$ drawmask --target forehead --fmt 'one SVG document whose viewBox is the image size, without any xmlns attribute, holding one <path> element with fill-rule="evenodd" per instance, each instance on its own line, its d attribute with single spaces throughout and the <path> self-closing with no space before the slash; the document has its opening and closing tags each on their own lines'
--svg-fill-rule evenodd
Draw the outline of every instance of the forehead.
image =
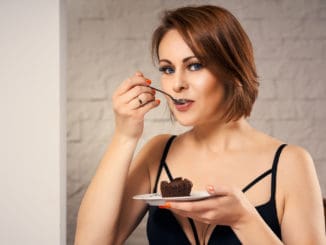
<svg viewBox="0 0 326 245">
<path fill-rule="evenodd" d="M 159 59 L 166 59 L 173 60 L 184 59 L 185 57 L 194 56 L 194 54 L 177 30 L 169 30 L 163 37 L 159 45 L 158 51 L 159 57 Z"/>
</svg>

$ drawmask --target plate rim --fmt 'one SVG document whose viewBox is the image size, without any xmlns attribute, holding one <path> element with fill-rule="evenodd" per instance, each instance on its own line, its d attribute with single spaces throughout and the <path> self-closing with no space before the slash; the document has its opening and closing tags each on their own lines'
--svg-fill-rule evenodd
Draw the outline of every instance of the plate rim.
<svg viewBox="0 0 326 245">
<path fill-rule="evenodd" d="M 148 193 L 135 195 L 134 194 L 133 199 L 137 200 L 152 201 L 185 201 L 190 200 L 188 201 L 194 200 L 198 200 L 210 197 L 211 196 L 207 191 L 203 190 L 201 191 L 194 191 L 188 196 L 168 197 L 163 197 L 158 193 Z M 196 195 L 198 196 L 193 196 Z"/>
</svg>

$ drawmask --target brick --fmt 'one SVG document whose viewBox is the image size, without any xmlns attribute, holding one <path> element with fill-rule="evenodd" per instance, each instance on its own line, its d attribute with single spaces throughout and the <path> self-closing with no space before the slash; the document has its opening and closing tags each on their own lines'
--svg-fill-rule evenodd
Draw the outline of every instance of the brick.
<svg viewBox="0 0 326 245">
<path fill-rule="evenodd" d="M 245 20 L 241 20 L 240 23 L 247 34 L 252 43 L 255 51 L 256 49 L 258 44 L 262 42 L 263 37 L 262 36 L 262 30 L 261 21 L 256 19 L 243 19 Z"/>
<path fill-rule="evenodd" d="M 260 81 L 259 92 L 258 97 L 261 99 L 272 99 L 276 98 L 276 88 L 275 81 L 271 80 L 262 80 Z"/>
<path fill-rule="evenodd" d="M 312 133 L 313 135 L 313 121 L 310 119 L 307 119 L 303 120 L 277 120 L 273 121 L 273 132 L 274 136 L 281 139 L 286 142 L 293 144 L 300 144 L 301 141 L 306 139 L 313 138 Z"/>
<path fill-rule="evenodd" d="M 68 121 L 67 124 L 67 141 L 70 142 L 79 142 L 81 139 L 81 134 L 80 123 L 78 121 L 74 122 L 72 121 Z"/>
<path fill-rule="evenodd" d="M 324 96 L 324 99 L 320 100 L 318 100 L 314 101 L 314 108 L 312 110 L 314 113 L 313 119 L 314 118 L 318 120 L 322 119 L 326 119 L 326 99 Z"/>
<path fill-rule="evenodd" d="M 316 15 L 320 18 L 319 19 L 325 20 L 326 18 L 326 7 L 323 7 L 318 9 L 318 14 Z"/>
<path fill-rule="evenodd" d="M 247 3 L 243 6 L 242 11 L 247 18 L 257 18 L 261 19 L 268 18 L 280 18 L 282 17 L 281 10 L 281 6 L 274 1 L 264 1 L 250 0 L 244 2 Z"/>
<path fill-rule="evenodd" d="M 313 154 L 313 159 L 317 161 L 326 161 L 326 140 L 318 141 L 320 140 L 315 140 L 316 143 L 314 148 L 312 149 L 314 149 Z"/>
<path fill-rule="evenodd" d="M 317 57 L 321 57 L 321 55 L 323 51 L 323 41 L 321 40 L 285 40 L 283 43 L 282 47 L 280 49 L 283 54 L 284 58 L 291 59 L 312 59 Z"/>
<path fill-rule="evenodd" d="M 104 75 L 107 85 L 109 91 L 115 90 L 122 81 L 134 74 L 136 70 L 141 70 L 147 77 L 147 72 L 154 70 L 151 59 L 150 54 L 150 46 L 148 40 L 114 40 L 106 39 L 106 42 L 111 44 L 110 45 L 106 45 L 105 49 L 102 53 L 102 60 L 100 64 L 103 70 Z"/>
<path fill-rule="evenodd" d="M 144 1 L 135 1 L 125 0 L 122 0 L 118 1 L 106 1 L 107 19 L 111 20 L 114 19 L 124 18 L 127 19 L 127 18 L 135 20 L 139 17 L 141 18 L 141 16 L 146 15 L 151 15 L 155 16 L 158 10 L 162 9 L 162 3 L 160 0 Z M 141 22 L 141 19 L 137 19 L 140 21 L 135 23 L 147 23 L 149 22 Z M 150 19 L 151 22 L 154 19 Z"/>
<path fill-rule="evenodd" d="M 280 77 L 280 72 L 282 71 L 283 67 L 286 63 L 286 61 L 280 60 L 260 59 L 256 59 L 256 62 L 258 74 L 261 80 L 275 80 L 277 81 Z"/>
<path fill-rule="evenodd" d="M 71 156 L 67 158 L 69 160 L 69 164 L 67 164 L 67 179 L 69 183 L 68 189 L 68 195 L 70 195 L 69 193 L 72 193 L 78 189 L 80 181 L 80 173 L 79 166 L 78 162 L 74 161 L 73 158 L 75 156 Z M 70 142 L 69 144 L 71 144 Z"/>
<path fill-rule="evenodd" d="M 316 110 L 316 102 L 313 100 L 293 100 L 293 110 L 295 110 L 297 115 L 297 118 L 300 119 L 305 119 L 310 118 L 314 119 L 315 118 Z"/>
<path fill-rule="evenodd" d="M 281 1 L 279 2 L 282 18 L 292 19 L 293 18 L 297 19 L 300 18 L 306 17 L 307 13 L 310 9 L 311 8 L 310 5 L 306 4 L 305 5 L 305 0 L 297 0 L 295 4 L 294 5 L 292 1 Z"/>
<path fill-rule="evenodd" d="M 277 108 L 277 112 L 274 118 L 279 120 L 288 119 L 298 119 L 298 115 L 295 106 L 295 101 L 291 100 L 277 100 L 275 101 L 274 102 L 274 107 Z"/>
<path fill-rule="evenodd" d="M 257 40 L 254 47 L 254 53 L 256 58 L 259 59 L 272 59 L 277 60 L 281 59 L 284 55 L 284 50 L 282 49 L 283 41 L 284 40 L 278 39 L 269 39 L 271 40 L 259 39 L 261 40 Z"/>
<path fill-rule="evenodd" d="M 72 197 L 67 197 L 67 245 L 71 245 L 74 244 L 74 240 L 76 228 L 77 215 L 79 208 L 85 189 L 82 189 L 84 190 L 77 194 Z"/>
<path fill-rule="evenodd" d="M 78 110 L 80 111 L 80 120 L 83 121 L 91 120 L 95 121 L 103 119 L 104 111 L 108 109 L 107 105 L 107 101 L 79 101 L 79 106 Z"/>
<path fill-rule="evenodd" d="M 72 18 L 78 21 L 81 19 L 103 19 L 107 17 L 106 14 L 106 1 L 102 0 L 95 0 L 91 1 L 83 0 L 68 0 L 66 4 L 67 8 L 67 13 L 69 13 L 68 17 Z"/>
<path fill-rule="evenodd" d="M 112 120 L 86 120 L 88 121 L 84 121 L 81 123 L 82 141 L 91 143 L 92 142 L 100 142 L 105 143 L 106 141 L 107 143 L 110 138 L 112 131 L 114 128 L 114 121 Z"/>
<path fill-rule="evenodd" d="M 73 142 L 71 141 L 77 142 L 81 140 L 80 125 L 80 113 L 75 104 L 71 103 L 67 103 L 67 138 L 68 142 Z"/>
<path fill-rule="evenodd" d="M 92 99 L 99 99 L 99 100 L 107 98 L 107 93 L 105 77 L 105 69 L 96 63 L 102 64 L 96 61 L 98 59 L 90 56 L 88 58 L 84 58 L 78 61 L 76 60 L 68 64 L 68 69 L 67 73 L 69 81 L 70 81 L 67 85 L 67 97 L 72 100 L 85 99 L 91 98 Z"/>
<path fill-rule="evenodd" d="M 326 40 L 323 40 L 322 43 L 322 52 L 320 57 L 324 60 L 326 59 Z"/>
<path fill-rule="evenodd" d="M 296 82 L 299 80 L 302 81 L 307 81 L 322 80 L 326 75 L 325 63 L 320 59 L 306 60 L 299 59 L 294 62 L 292 61 L 282 61 L 283 65 L 280 67 L 278 80 L 279 79 L 286 80 L 292 80 Z"/>
<path fill-rule="evenodd" d="M 76 80 L 75 84 L 76 82 L 75 86 L 73 83 L 68 84 L 67 89 L 67 93 L 68 99 L 72 100 L 87 99 L 92 98 L 90 99 L 101 100 L 105 100 L 107 97 L 106 88 L 104 84 L 97 84 L 91 85 L 81 84 L 84 83 L 88 83 L 92 80 L 93 81 L 96 79 L 92 79 L 93 75 L 89 73 L 89 79 L 87 79 L 86 73 L 84 78 L 82 78 L 82 74 L 80 77 L 81 79 L 79 84 Z"/>
<path fill-rule="evenodd" d="M 273 39 L 288 38 L 292 38 L 292 39 L 300 37 L 300 36 L 304 29 L 303 22 L 303 20 L 299 19 L 284 19 L 276 18 L 271 20 L 269 19 L 263 19 L 262 22 L 262 36 L 267 40 Z"/>
<path fill-rule="evenodd" d="M 322 19 L 307 19 L 303 24 L 303 30 L 299 37 L 303 39 L 325 39 L 326 37 L 326 27 L 325 29 L 326 24 L 326 20 Z"/>
<path fill-rule="evenodd" d="M 271 120 L 263 120 L 257 119 L 254 117 L 250 117 L 248 120 L 250 124 L 251 125 L 255 128 L 267 134 L 272 135 L 273 133 Z"/>
<path fill-rule="evenodd" d="M 95 173 L 96 170 L 104 154 L 108 144 L 110 140 L 111 135 L 104 141 L 83 141 L 80 146 L 79 151 L 75 153 L 77 157 L 76 157 L 75 161 L 78 161 L 79 165 L 80 177 L 80 184 L 84 184 L 88 185 L 88 184 Z"/>
<path fill-rule="evenodd" d="M 326 139 L 326 131 L 325 122 L 322 120 L 315 120 L 312 125 L 313 125 L 313 129 L 312 136 L 314 139 L 319 139 L 321 141 L 325 141 Z"/>
<path fill-rule="evenodd" d="M 276 109 L 272 107 L 272 101 L 264 100 L 257 100 L 255 104 L 252 111 L 251 116 L 253 119 L 264 120 L 272 119 L 274 114 Z M 273 110 L 274 112 L 270 112 Z M 268 110 L 265 109 L 268 108 Z"/>
<path fill-rule="evenodd" d="M 78 156 L 80 155 L 79 152 L 83 151 L 81 142 L 68 142 L 67 147 L 67 197 L 71 197 L 77 192 L 80 187 L 82 179 L 81 177 L 80 166 L 81 160 Z"/>
<path fill-rule="evenodd" d="M 304 99 L 312 99 L 325 98 L 326 90 L 326 85 L 324 80 L 319 80 L 315 81 L 309 80 L 304 80 L 298 79 L 294 87 L 295 98 Z"/>
<path fill-rule="evenodd" d="M 292 80 L 277 79 L 276 83 L 275 81 L 276 91 L 276 98 L 279 99 L 291 99 L 295 97 L 295 94 L 293 89 L 294 83 L 294 81 Z"/>
<path fill-rule="evenodd" d="M 255 104 L 252 116 L 257 119 L 263 120 L 274 119 L 293 119 L 297 118 L 297 114 L 294 105 L 293 101 L 289 100 L 259 100 L 261 101 L 257 101 L 256 106 Z"/>
</svg>

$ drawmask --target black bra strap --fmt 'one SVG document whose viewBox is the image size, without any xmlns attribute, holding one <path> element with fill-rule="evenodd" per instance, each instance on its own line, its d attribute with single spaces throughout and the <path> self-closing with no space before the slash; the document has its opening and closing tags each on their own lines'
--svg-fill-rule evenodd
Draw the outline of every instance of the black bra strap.
<svg viewBox="0 0 326 245">
<path fill-rule="evenodd" d="M 256 178 L 251 182 L 244 188 L 243 187 L 242 191 L 245 192 L 258 182 L 265 177 L 271 173 L 272 173 L 272 169 L 270 169 L 268 170 Z"/>
<path fill-rule="evenodd" d="M 172 135 L 168 140 L 165 146 L 162 156 L 157 174 L 153 191 L 153 193 L 156 193 L 157 191 L 158 181 L 159 181 L 163 166 L 168 176 L 170 180 L 170 182 L 173 178 L 165 162 L 169 149 L 172 143 L 176 136 L 177 135 Z"/>
<path fill-rule="evenodd" d="M 276 186 L 277 169 L 278 164 L 280 155 L 282 151 L 286 145 L 287 144 L 283 144 L 279 146 L 275 155 L 272 168 L 272 174 L 271 197 L 273 199 L 275 198 Z"/>
<path fill-rule="evenodd" d="M 166 163 L 167 162 L 163 162 L 163 166 L 167 174 L 170 181 L 170 182 L 175 178 L 173 178 L 171 173 Z"/>
<path fill-rule="evenodd" d="M 200 245 L 198 234 L 193 220 L 190 218 L 188 218 L 189 221 L 193 232 L 196 243 L 196 245 Z"/>
<path fill-rule="evenodd" d="M 286 145 L 287 144 L 283 144 L 279 146 L 275 154 L 272 166 L 272 168 L 268 170 L 256 178 L 245 187 L 242 191 L 245 192 L 262 179 L 267 176 L 271 173 L 272 174 L 271 189 L 271 196 L 273 199 L 275 195 L 276 183 L 276 178 L 277 166 L 281 152 Z"/>
</svg>

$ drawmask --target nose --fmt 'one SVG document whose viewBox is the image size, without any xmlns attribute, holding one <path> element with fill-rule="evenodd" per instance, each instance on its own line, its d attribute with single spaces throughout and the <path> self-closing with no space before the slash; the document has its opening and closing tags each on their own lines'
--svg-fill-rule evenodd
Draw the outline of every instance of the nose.
<svg viewBox="0 0 326 245">
<path fill-rule="evenodd" d="M 188 88 L 188 84 L 186 80 L 186 78 L 182 72 L 178 72 L 180 73 L 176 73 L 174 80 L 173 87 L 173 91 L 177 93 L 179 93 Z"/>
</svg>

